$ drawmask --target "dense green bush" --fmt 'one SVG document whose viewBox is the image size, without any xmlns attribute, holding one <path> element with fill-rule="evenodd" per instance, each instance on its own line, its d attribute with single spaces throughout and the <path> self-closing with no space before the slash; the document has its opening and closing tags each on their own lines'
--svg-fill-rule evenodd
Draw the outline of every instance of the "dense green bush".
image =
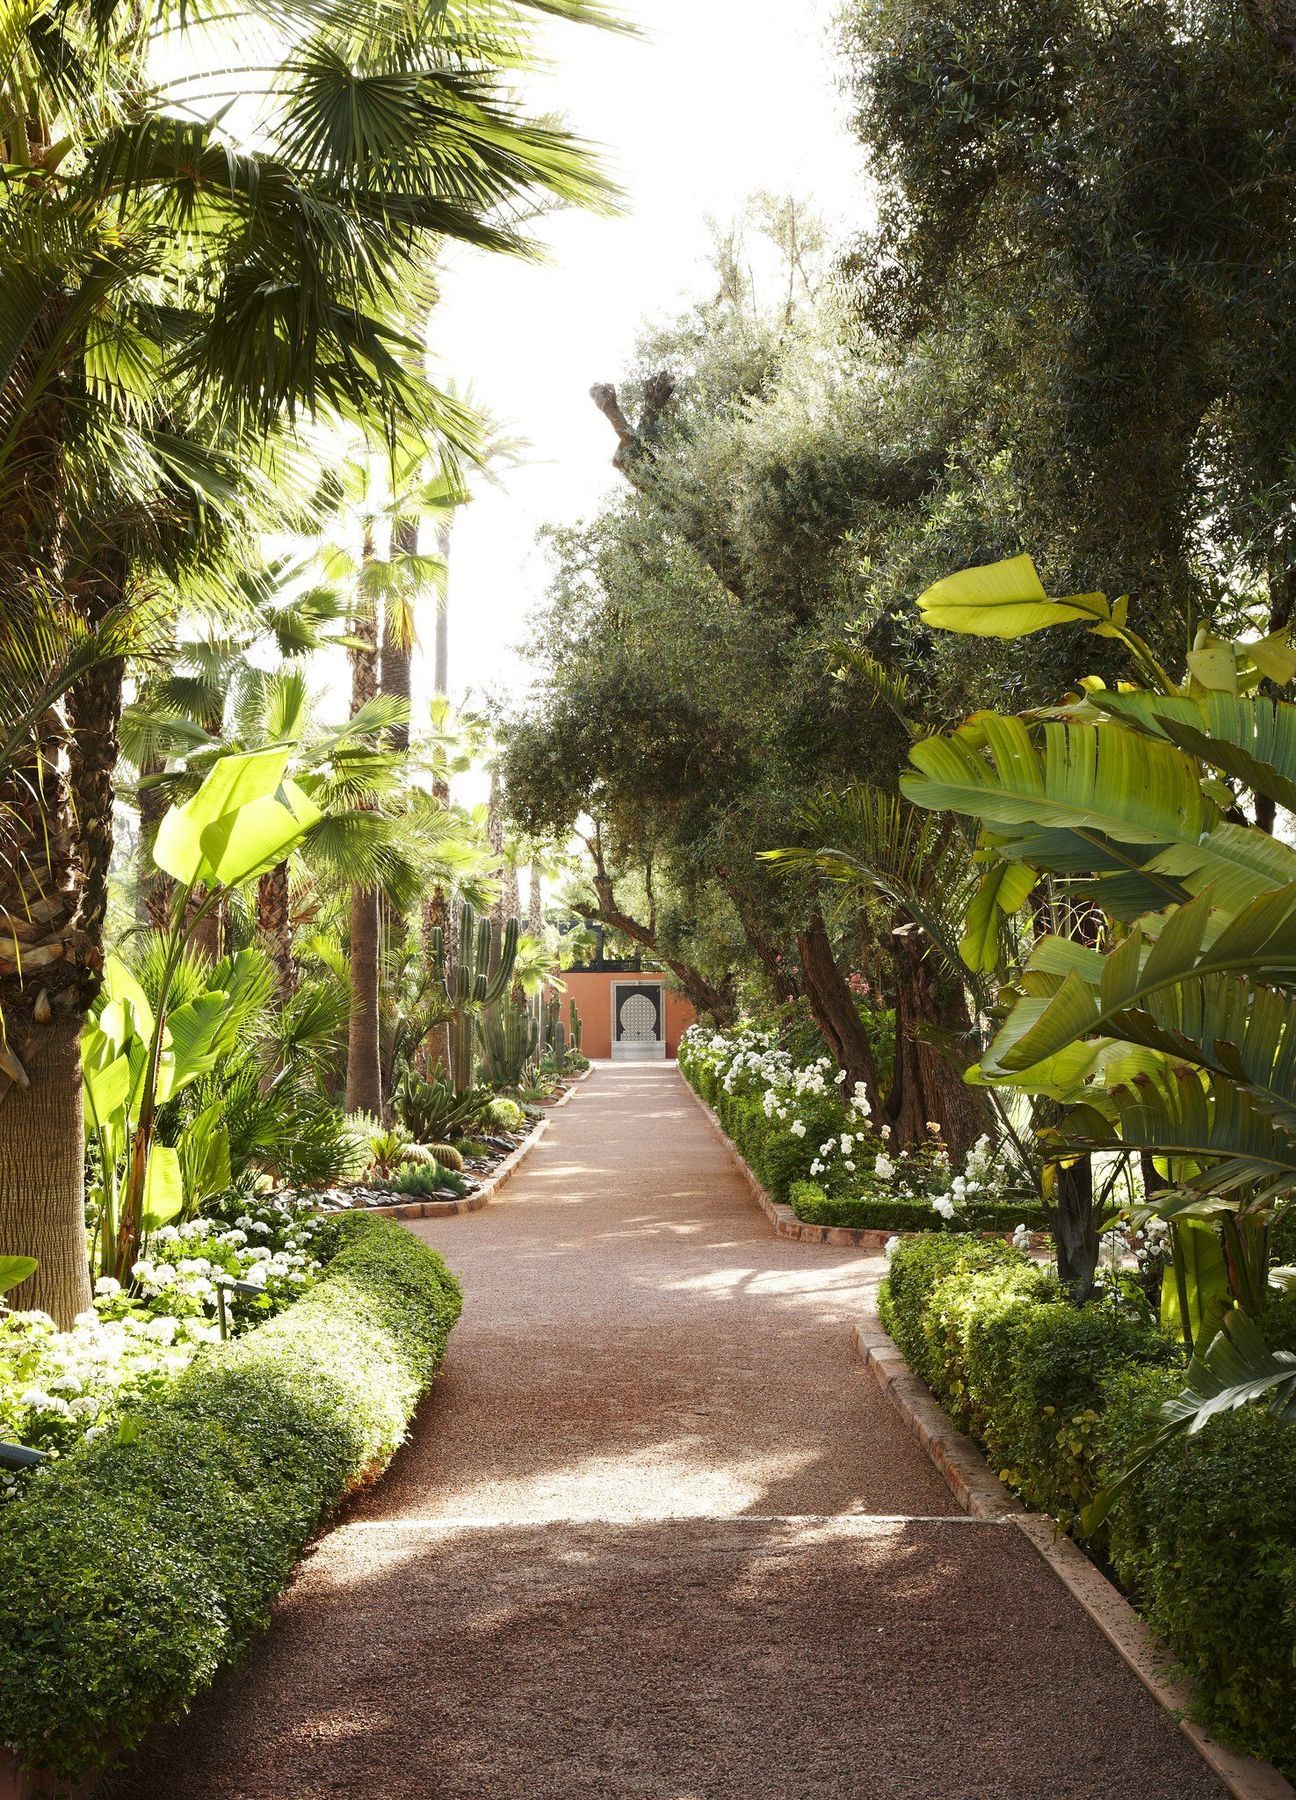
<svg viewBox="0 0 1296 1800">
<path fill-rule="evenodd" d="M 1296 1774 L 1296 1434 L 1256 1407 L 1223 1416 L 1153 1459 L 1125 1489 L 1109 1520 L 1109 1552 L 1113 1565 L 1153 1626 L 1186 1670 L 1201 1704 L 1201 1718 L 1218 1734 L 1276 1762 L 1290 1776 Z M 1168 1373 L 1138 1371 L 1112 1381 L 1100 1430 L 1100 1462 L 1107 1472 L 1117 1469 L 1144 1428 L 1148 1412 L 1181 1385 Z"/>
<path fill-rule="evenodd" d="M 830 1196 L 818 1182 L 796 1181 L 789 1185 L 788 1201 L 799 1218 L 810 1223 L 859 1229 L 878 1229 L 894 1233 L 931 1231 L 936 1223 L 929 1199 L 921 1199 Z M 965 1229 L 1011 1234 L 1019 1224 L 1038 1231 L 1048 1230 L 1048 1214 L 1036 1201 L 1009 1205 L 992 1201 L 965 1203 L 959 1212 L 959 1222 Z"/>
<path fill-rule="evenodd" d="M 73 1775 L 134 1744 L 155 1721 L 182 1708 L 259 1630 L 307 1540 L 351 1484 L 390 1455 L 439 1365 L 460 1306 L 459 1288 L 438 1256 L 392 1222 L 356 1214 L 339 1221 L 342 1246 L 316 1285 L 293 1307 L 238 1340 L 203 1351 L 167 1392 L 110 1437 L 86 1445 L 55 1465 L 6 1509 L 0 1544 L 0 1744 L 14 1745 L 23 1761 Z"/>
<path fill-rule="evenodd" d="M 935 1387 L 935 1364 L 925 1327 L 925 1318 L 933 1290 L 951 1274 L 979 1269 L 992 1269 L 1005 1263 L 1020 1267 L 1026 1259 L 999 1240 L 954 1234 L 917 1236 L 897 1247 L 879 1297 L 879 1310 L 884 1327 L 899 1346 L 912 1370 Z"/>
<path fill-rule="evenodd" d="M 1180 1345 L 1106 1301 L 1078 1309 L 1062 1299 L 1054 1277 L 1009 1247 L 983 1238 L 943 1234 L 912 1238 L 896 1247 L 879 1302 L 883 1322 L 908 1359 L 963 1425 L 981 1440 L 1008 1485 L 1070 1528 L 1084 1502 L 1120 1469 L 1157 1403 L 1183 1386 Z M 1163 1448 L 1125 1489 L 1110 1516 L 1106 1549 L 1119 1576 L 1186 1671 L 1202 1718 L 1215 1732 L 1293 1772 L 1296 1763 L 1296 1435 L 1255 1408 L 1213 1419 L 1201 1433 Z M 1284 1328 L 1287 1305 L 1273 1306 L 1269 1324 Z"/>
</svg>

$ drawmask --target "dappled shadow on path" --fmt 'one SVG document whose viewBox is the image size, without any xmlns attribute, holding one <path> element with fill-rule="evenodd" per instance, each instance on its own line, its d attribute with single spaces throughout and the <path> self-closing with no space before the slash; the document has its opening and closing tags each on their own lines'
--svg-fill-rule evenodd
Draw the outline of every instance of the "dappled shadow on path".
<svg viewBox="0 0 1296 1800">
<path fill-rule="evenodd" d="M 354 1524 L 335 1533 L 310 1563 L 249 1663 L 197 1707 L 189 1723 L 155 1737 L 133 1772 L 114 1784 L 114 1800 L 309 1800 L 341 1794 L 396 1800 L 559 1800 L 586 1795 L 718 1800 L 804 1796 L 1010 1797 L 1014 1800 L 1195 1800 L 1219 1793 L 1200 1761 L 1009 1526 L 962 1520 L 920 1522 L 693 1521 L 486 1527 Z"/>
</svg>

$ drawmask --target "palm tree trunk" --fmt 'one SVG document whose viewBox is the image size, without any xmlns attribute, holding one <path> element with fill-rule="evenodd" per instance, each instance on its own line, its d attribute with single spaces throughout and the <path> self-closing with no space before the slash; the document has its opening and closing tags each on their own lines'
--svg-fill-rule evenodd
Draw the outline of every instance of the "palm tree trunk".
<svg viewBox="0 0 1296 1800">
<path fill-rule="evenodd" d="M 258 929 L 265 948 L 275 966 L 280 1000 L 286 1002 L 296 990 L 297 980 L 293 955 L 289 871 L 288 864 L 284 860 L 260 877 L 257 896 Z"/>
<path fill-rule="evenodd" d="M 165 930 L 169 924 L 174 895 L 174 882 L 154 866 L 151 853 L 157 830 L 168 806 L 164 795 L 158 788 L 141 786 L 138 793 L 140 829 L 138 852 L 138 891 L 143 913 L 143 923 L 156 930 Z M 151 757 L 140 768 L 140 778 L 163 773 L 164 762 Z"/>
<path fill-rule="evenodd" d="M 82 1018 L 78 1015 L 53 1022 L 38 1032 L 24 1060 L 29 1086 L 10 1088 L 0 1117 L 0 1254 L 30 1255 L 39 1261 L 35 1274 L 7 1297 L 12 1307 L 47 1311 L 62 1330 L 70 1328 L 76 1315 L 90 1307 L 92 1300 L 83 1205 L 84 1155 L 82 1096 L 79 1050 Z"/>
<path fill-rule="evenodd" d="M 448 692 L 449 607 L 448 582 L 448 571 L 451 537 L 451 524 L 448 518 L 439 525 L 437 537 L 437 554 L 447 570 L 445 588 L 441 596 L 436 615 L 434 648 L 434 692 L 445 697 Z"/>
<path fill-rule="evenodd" d="M 345 1106 L 348 1112 L 365 1111 L 381 1118 L 382 1106 L 379 1012 L 380 950 L 381 931 L 378 889 L 355 887 L 352 891 L 350 914 L 350 1002 Z M 378 692 L 379 666 L 375 620 L 362 615 L 353 622 L 353 633 L 361 645 L 351 650 L 352 676 L 352 716 Z M 373 545 L 366 541 L 365 560 L 372 558 Z"/>
<path fill-rule="evenodd" d="M 382 1104 L 379 1010 L 380 919 L 377 889 L 353 888 L 350 913 L 350 958 L 351 1002 L 348 1037 L 348 1055 L 345 1105 L 348 1113 L 362 1111 L 381 1118 Z"/>
<path fill-rule="evenodd" d="M 21 1295 L 21 1303 L 47 1311 L 64 1327 L 91 1302 L 84 1210 L 84 1138 L 79 1047 L 83 1019 L 100 986 L 109 866 L 112 851 L 114 780 L 122 689 L 122 663 L 111 659 L 87 672 L 69 692 L 65 716 L 53 712 L 43 724 L 44 738 L 0 786 L 0 811 L 5 838 L 0 864 L 0 1165 L 0 1251 L 37 1256 L 41 1265 Z M 114 546 L 105 546 L 78 585 L 75 598 L 91 625 L 98 623 L 123 594 L 127 563 Z M 66 783 L 59 774 L 60 754 L 66 754 Z"/>
</svg>

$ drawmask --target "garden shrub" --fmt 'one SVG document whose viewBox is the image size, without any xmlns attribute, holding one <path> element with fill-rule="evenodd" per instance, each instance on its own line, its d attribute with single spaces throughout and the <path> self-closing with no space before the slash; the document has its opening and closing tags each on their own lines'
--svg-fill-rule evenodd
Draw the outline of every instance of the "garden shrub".
<svg viewBox="0 0 1296 1800">
<path fill-rule="evenodd" d="M 923 1322 L 932 1292 L 946 1277 L 956 1273 L 993 1268 L 1005 1262 L 1024 1267 L 1026 1257 L 998 1240 L 951 1233 L 921 1235 L 898 1244 L 892 1257 L 889 1274 L 879 1296 L 879 1310 L 884 1327 L 899 1346 L 913 1371 L 933 1385 L 934 1366 Z"/>
<path fill-rule="evenodd" d="M 799 1218 L 810 1223 L 859 1229 L 875 1229 L 896 1232 L 929 1232 L 933 1226 L 933 1210 L 929 1200 L 873 1197 L 845 1197 L 829 1195 L 818 1182 L 798 1181 L 789 1185 L 788 1201 Z M 989 1201 L 964 1203 L 958 1214 L 959 1226 L 972 1231 L 999 1232 L 1010 1235 L 1019 1224 L 1038 1231 L 1048 1230 L 1048 1213 L 1039 1203 L 1007 1204 Z"/>
<path fill-rule="evenodd" d="M 1108 1298 L 1078 1309 L 1063 1299 L 1054 1276 L 997 1240 L 935 1233 L 897 1244 L 878 1302 L 883 1322 L 913 1368 L 985 1447 L 1002 1477 L 1026 1501 L 1073 1529 L 1082 1505 L 1120 1470 L 1158 1403 L 1184 1385 L 1183 1352 L 1178 1342 Z M 1200 1434 L 1165 1446 L 1124 1490 L 1108 1518 L 1106 1548 L 1117 1574 L 1187 1673 L 1201 1719 L 1218 1734 L 1292 1772 L 1296 1769 L 1296 1435 L 1256 1408 L 1214 1418 Z M 1264 1322 L 1271 1341 L 1290 1327 L 1288 1301 L 1277 1301 Z"/>
<path fill-rule="evenodd" d="M 236 1341 L 205 1349 L 162 1396 L 124 1422 L 116 1435 L 84 1445 L 42 1474 L 5 1512 L 0 1545 L 0 1743 L 14 1746 L 22 1761 L 73 1776 L 134 1745 L 157 1720 L 181 1709 L 260 1630 L 307 1540 L 351 1484 L 390 1455 L 441 1362 L 461 1302 L 457 1285 L 438 1255 L 392 1222 L 355 1214 L 337 1222 L 342 1245 L 321 1278 L 294 1306 Z"/>
<path fill-rule="evenodd" d="M 1126 1368 L 1183 1366 L 1179 1347 L 1158 1330 L 1101 1303 L 1078 1308 L 1062 1297 L 1055 1281 L 1041 1272 L 1035 1285 L 1023 1285 L 1012 1297 L 986 1294 L 968 1329 L 966 1378 L 977 1431 L 1002 1477 L 1031 1506 L 1047 1510 L 1069 1529 L 1100 1484 L 1098 1477 L 1099 1430 L 1108 1383 Z"/>
<path fill-rule="evenodd" d="M 1109 1518 L 1109 1553 L 1116 1571 L 1188 1675 L 1203 1722 L 1222 1737 L 1273 1761 L 1291 1777 L 1296 1773 L 1296 1434 L 1256 1407 L 1213 1418 L 1203 1431 L 1161 1450 L 1126 1487 Z M 1178 1375 L 1140 1371 L 1111 1382 L 1099 1436 L 1104 1474 L 1114 1474 L 1145 1427 L 1149 1410 L 1182 1386 Z"/>
</svg>

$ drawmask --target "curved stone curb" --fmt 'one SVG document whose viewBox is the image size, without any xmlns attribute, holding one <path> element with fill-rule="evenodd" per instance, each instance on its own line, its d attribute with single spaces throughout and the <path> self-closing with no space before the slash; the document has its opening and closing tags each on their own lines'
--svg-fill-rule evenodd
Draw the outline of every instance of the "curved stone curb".
<svg viewBox="0 0 1296 1800">
<path fill-rule="evenodd" d="M 888 1230 L 876 1228 L 852 1228 L 822 1225 L 801 1220 L 789 1205 L 774 1201 L 729 1136 L 715 1113 L 686 1078 L 682 1077 L 687 1090 L 729 1151 L 736 1166 L 749 1185 L 755 1198 L 780 1238 L 838 1247 L 851 1247 L 881 1252 L 893 1233 Z"/>
<path fill-rule="evenodd" d="M 594 1071 L 592 1066 L 574 1079 L 566 1093 L 550 1107 L 548 1114 L 537 1122 L 531 1131 L 504 1160 L 489 1177 L 468 1195 L 446 1200 L 415 1200 L 355 1209 L 367 1214 L 407 1221 L 416 1219 L 448 1217 L 481 1210 L 506 1183 L 548 1131 L 552 1115 L 574 1098 L 577 1087 Z M 325 1216 L 337 1217 L 337 1212 Z"/>
<path fill-rule="evenodd" d="M 1000 1520 L 1019 1529 L 1146 1688 L 1176 1720 L 1180 1728 L 1235 1800 L 1291 1800 L 1296 1791 L 1273 1765 L 1249 1758 L 1225 1748 L 1186 1716 L 1190 1705 L 1189 1691 L 1169 1673 L 1168 1659 L 1158 1650 L 1149 1628 L 1115 1587 L 1048 1515 L 1029 1512 L 998 1479 L 974 1441 L 955 1428 L 923 1382 L 912 1373 L 897 1346 L 875 1318 L 856 1325 L 855 1340 L 861 1359 L 913 1435 L 922 1444 L 961 1507 L 972 1517 Z"/>
</svg>

